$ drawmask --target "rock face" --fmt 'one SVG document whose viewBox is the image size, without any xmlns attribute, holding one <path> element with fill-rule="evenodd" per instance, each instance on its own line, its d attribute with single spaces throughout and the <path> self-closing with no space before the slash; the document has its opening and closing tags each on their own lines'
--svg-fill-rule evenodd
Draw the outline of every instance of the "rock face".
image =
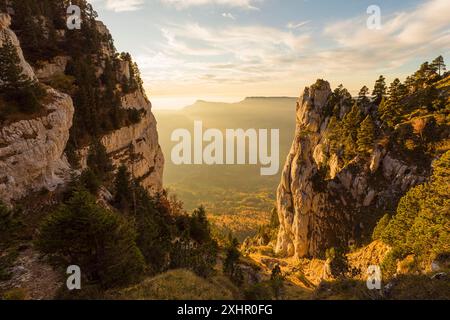
<svg viewBox="0 0 450 320">
<path fill-rule="evenodd" d="M 35 71 L 36 75 L 39 80 L 44 81 L 51 80 L 52 76 L 60 74 L 64 74 L 67 64 L 69 60 L 69 57 L 65 56 L 56 56 L 58 57 L 53 58 L 50 62 L 46 63 L 40 68 L 39 68 Z"/>
<path fill-rule="evenodd" d="M 117 167 L 125 163 L 134 177 L 140 180 L 142 186 L 154 193 L 162 190 L 162 179 L 164 163 L 164 158 L 158 142 L 158 136 L 156 119 L 151 112 L 151 105 L 139 91 L 130 95 L 126 95 L 122 100 L 124 108 L 145 109 L 145 115 L 139 123 L 131 126 L 122 128 L 108 135 L 104 136 L 101 140 L 107 151 L 112 157 L 114 165 Z"/>
<path fill-rule="evenodd" d="M 22 197 L 29 191 L 35 191 L 45 188 L 52 190 L 64 181 L 70 169 L 64 155 L 65 147 L 69 137 L 69 129 L 71 128 L 74 111 L 72 100 L 68 95 L 60 93 L 52 89 L 48 89 L 48 97 L 49 103 L 45 106 L 46 114 L 33 119 L 19 121 L 0 128 L 0 199 L 8 201 Z M 24 75 L 31 79 L 36 80 L 34 71 L 24 58 L 19 42 L 15 34 L 9 27 L 11 20 L 8 14 L 0 14 L 0 47 L 5 39 L 9 39 L 17 49 Z"/>
<path fill-rule="evenodd" d="M 322 257 L 326 249 L 337 246 L 344 245 L 360 240 L 369 223 L 377 221 L 375 216 L 397 201 L 401 195 L 411 187 L 426 179 L 419 175 L 416 167 L 407 165 L 379 146 L 374 151 L 371 157 L 366 159 L 355 158 L 343 168 L 337 155 L 324 156 L 330 151 L 327 136 L 329 118 L 324 116 L 323 110 L 332 92 L 327 81 L 320 81 L 306 89 L 298 101 L 295 137 L 283 171 L 277 194 L 277 204 L 280 226 L 276 248 L 277 252 L 284 255 L 302 257 Z M 321 170 L 328 167 L 328 175 L 324 176 Z M 343 115 L 349 110 L 341 110 Z"/>
<path fill-rule="evenodd" d="M 162 192 L 163 183 L 164 156 L 158 142 L 157 122 L 151 111 L 151 103 L 146 99 L 142 93 L 137 92 L 129 95 L 125 95 L 122 99 L 122 108 L 130 109 L 145 110 L 144 115 L 140 122 L 134 125 L 121 128 L 102 137 L 101 141 L 113 161 L 113 165 L 117 168 L 122 165 L 126 165 L 132 175 L 140 181 L 141 185 L 152 193 Z M 81 169 L 87 168 L 87 156 L 89 152 L 89 146 L 79 151 Z"/>
<path fill-rule="evenodd" d="M 54 190 L 60 185 L 67 183 L 73 171 L 66 158 L 65 151 L 74 115 L 74 106 L 70 96 L 48 87 L 48 102 L 45 106 L 45 112 L 28 119 L 16 122 L 0 127 L 0 199 L 7 202 L 19 199 L 32 191 L 37 191 L 43 189 Z M 157 124 L 154 116 L 151 111 L 151 104 L 140 89 L 132 93 L 122 95 L 121 100 L 122 108 L 139 110 L 142 116 L 140 122 L 128 127 L 124 127 L 103 136 L 101 140 L 111 157 L 116 168 L 124 163 L 132 174 L 140 180 L 141 184 L 151 192 L 158 192 L 162 190 L 162 182 L 164 158 L 158 142 Z M 12 41 L 18 52 L 24 74 L 31 79 L 46 81 L 58 74 L 63 74 L 70 57 L 64 56 L 58 56 L 49 61 L 42 61 L 35 72 L 25 59 L 19 41 L 14 32 L 10 29 L 11 19 L 8 14 L 0 14 L 0 47 L 5 36 Z M 130 78 L 128 62 L 123 62 L 120 69 L 121 77 Z M 112 48 L 105 46 L 98 55 L 105 58 L 114 53 Z M 110 37 L 108 29 L 99 21 L 97 26 L 104 36 Z M 86 165 L 87 148 L 78 151 L 82 157 L 82 167 Z M 103 70 L 100 64 L 98 72 L 102 74 Z"/>
<path fill-rule="evenodd" d="M 50 89 L 48 93 L 52 97 L 52 102 L 46 105 L 47 115 L 29 120 L 24 120 L 13 123 L 0 129 L 0 199 L 8 201 L 22 197 L 29 191 L 37 191 L 43 188 L 53 190 L 59 185 L 64 183 L 69 174 L 70 167 L 65 158 L 64 152 L 69 136 L 74 111 L 72 100 L 69 96 Z"/>
</svg>

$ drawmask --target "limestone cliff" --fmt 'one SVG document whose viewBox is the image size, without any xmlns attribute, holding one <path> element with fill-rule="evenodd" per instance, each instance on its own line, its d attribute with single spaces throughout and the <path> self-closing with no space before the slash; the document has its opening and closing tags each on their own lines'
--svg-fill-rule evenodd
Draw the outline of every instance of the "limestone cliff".
<svg viewBox="0 0 450 320">
<path fill-rule="evenodd" d="M 74 110 L 70 96 L 48 88 L 47 93 L 49 102 L 45 104 L 45 113 L 35 118 L 18 121 L 5 126 L 0 127 L 0 199 L 8 201 L 22 197 L 29 191 L 36 191 L 42 188 L 53 190 L 68 176 L 69 166 L 64 155 L 65 147 L 69 137 L 69 130 L 72 125 Z M 9 29 L 11 18 L 3 13 L 0 17 L 0 47 L 4 40 L 9 39 L 15 46 L 20 59 L 20 64 L 24 75 L 31 79 L 36 79 L 33 69 L 25 60 L 18 40 L 14 32 Z"/>
<path fill-rule="evenodd" d="M 325 81 L 319 81 L 314 85 L 305 89 L 298 101 L 296 116 L 296 128 L 295 137 L 283 171 L 277 194 L 277 204 L 280 223 L 276 251 L 287 256 L 310 257 L 323 256 L 326 249 L 336 246 L 345 246 L 359 241 L 370 231 L 380 214 L 410 188 L 424 180 L 416 166 L 402 162 L 381 144 L 377 145 L 371 156 L 366 158 L 356 157 L 344 167 L 338 155 L 332 153 L 329 148 L 328 134 L 330 118 L 324 110 L 332 93 L 329 83 Z M 348 110 L 342 107 L 337 114 L 345 115 Z M 324 176 L 322 168 L 326 168 L 328 173 Z"/>
<path fill-rule="evenodd" d="M 4 38 L 9 38 L 16 48 L 20 59 L 20 66 L 27 77 L 47 84 L 46 89 L 48 93 L 44 103 L 44 111 L 26 119 L 0 126 L 0 199 L 8 202 L 21 198 L 29 192 L 44 189 L 53 190 L 59 185 L 67 183 L 72 173 L 77 171 L 68 164 L 65 153 L 74 117 L 74 106 L 71 96 L 50 87 L 54 78 L 65 73 L 67 64 L 72 58 L 68 55 L 62 54 L 32 66 L 26 61 L 16 34 L 10 29 L 11 17 L 7 14 L 0 14 L 0 47 Z M 158 142 L 157 124 L 151 110 L 151 105 L 141 87 L 132 92 L 120 94 L 120 109 L 137 109 L 141 114 L 138 122 L 106 133 L 100 138 L 117 167 L 124 163 L 145 188 L 152 192 L 161 191 L 164 158 Z M 99 78 L 105 71 L 105 60 L 113 58 L 116 54 L 110 42 L 104 42 L 98 55 L 98 69 L 94 71 Z M 130 79 L 130 67 L 128 61 L 121 61 L 117 78 Z M 101 35 L 109 39 L 109 30 L 99 21 L 97 26 Z M 77 151 L 82 156 L 81 164 L 85 163 L 88 147 L 84 147 Z"/>
<path fill-rule="evenodd" d="M 145 110 L 145 115 L 139 123 L 114 131 L 102 137 L 101 141 L 110 155 L 116 168 L 123 164 L 127 165 L 130 171 L 140 182 L 142 186 L 154 193 L 162 190 L 162 178 L 164 163 L 164 157 L 158 142 L 158 135 L 155 118 L 151 111 L 151 103 L 147 101 L 141 92 L 137 92 L 129 95 L 125 95 L 122 99 L 122 108 L 132 108 Z M 87 167 L 87 156 L 89 147 L 80 150 L 82 168 Z"/>
</svg>

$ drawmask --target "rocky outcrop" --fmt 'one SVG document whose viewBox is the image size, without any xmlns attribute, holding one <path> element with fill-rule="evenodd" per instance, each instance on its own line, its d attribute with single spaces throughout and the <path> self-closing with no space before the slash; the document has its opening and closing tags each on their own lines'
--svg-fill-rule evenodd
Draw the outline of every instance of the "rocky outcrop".
<svg viewBox="0 0 450 320">
<path fill-rule="evenodd" d="M 0 128 L 0 199 L 7 201 L 20 198 L 30 191 L 37 191 L 43 188 L 54 190 L 59 185 L 64 183 L 69 174 L 70 167 L 65 158 L 64 152 L 69 136 L 74 111 L 72 100 L 69 96 L 50 89 L 48 94 L 52 101 L 45 106 L 47 114 L 33 119 L 18 121 L 7 126 Z"/>
<path fill-rule="evenodd" d="M 277 204 L 280 226 L 276 248 L 278 253 L 290 256 L 305 257 L 322 257 L 327 248 L 346 245 L 360 240 L 383 211 L 397 201 L 411 187 L 425 180 L 415 167 L 402 162 L 381 146 L 376 147 L 371 157 L 365 159 L 357 157 L 344 167 L 338 156 L 330 153 L 327 135 L 329 119 L 323 111 L 332 92 L 327 81 L 318 81 L 314 86 L 305 89 L 298 101 L 295 137 L 283 171 L 277 194 Z M 343 116 L 348 110 L 340 110 Z M 328 170 L 324 175 L 323 167 Z"/>
<path fill-rule="evenodd" d="M 101 141 L 113 161 L 113 165 L 117 168 L 122 165 L 126 165 L 132 175 L 140 181 L 141 185 L 152 193 L 160 192 L 163 187 L 163 179 L 164 157 L 158 142 L 157 122 L 151 111 L 151 104 L 139 91 L 129 95 L 125 95 L 122 100 L 122 107 L 127 109 L 134 108 L 138 110 L 145 110 L 142 120 L 138 123 L 112 132 L 102 137 Z M 89 146 L 79 151 L 81 169 L 87 168 L 87 158 L 89 151 Z"/>
<path fill-rule="evenodd" d="M 72 125 L 74 110 L 72 99 L 67 95 L 48 88 L 45 109 L 42 113 L 31 119 L 26 119 L 9 124 L 0 128 L 0 199 L 8 202 L 26 195 L 30 191 L 35 191 L 45 188 L 53 191 L 59 184 L 63 184 L 70 168 L 63 153 L 69 137 L 69 131 Z M 34 71 L 24 58 L 20 44 L 15 34 L 9 27 L 11 20 L 8 14 L 0 14 L 0 46 L 8 38 L 16 48 L 24 75 L 33 80 L 37 80 Z"/>
<path fill-rule="evenodd" d="M 127 127 L 122 128 L 112 133 L 105 136 L 101 140 L 106 149 L 111 156 L 116 167 L 122 164 L 126 165 L 135 178 L 137 178 L 145 188 L 154 193 L 162 190 L 162 183 L 164 162 L 164 158 L 158 142 L 157 122 L 151 111 L 151 105 L 141 93 L 137 92 L 131 95 L 124 96 L 124 103 L 123 107 L 128 108 L 145 109 L 145 114 L 142 120 L 137 124 Z"/>
<path fill-rule="evenodd" d="M 14 122 L 0 127 L 0 199 L 7 202 L 18 199 L 26 195 L 31 191 L 37 191 L 43 189 L 54 190 L 60 185 L 67 183 L 73 170 L 66 159 L 65 151 L 74 114 L 74 106 L 70 96 L 48 88 L 48 96 L 45 100 L 44 110 L 38 114 L 23 120 Z M 101 140 L 111 157 L 116 168 L 124 163 L 142 185 L 150 191 L 155 192 L 161 191 L 164 159 L 159 143 L 155 117 L 153 116 L 150 103 L 142 90 L 139 89 L 132 93 L 121 95 L 121 107 L 127 109 L 137 109 L 141 115 L 141 120 L 136 124 L 113 131 L 103 136 Z M 14 32 L 10 29 L 11 19 L 8 14 L 0 14 L 0 47 L 5 38 L 9 38 L 16 48 L 20 59 L 23 72 L 27 77 L 36 81 L 40 80 L 47 83 L 55 75 L 64 74 L 69 57 L 63 55 L 55 57 L 49 61 L 40 61 L 35 72 L 25 59 L 19 41 Z M 99 53 L 98 77 L 104 72 L 104 61 L 115 54 L 112 42 L 106 42 Z M 129 62 L 120 63 L 119 78 L 130 79 Z M 104 23 L 98 22 L 97 27 L 104 38 L 111 39 L 109 32 Z M 82 157 L 82 167 L 86 166 L 87 147 L 78 151 Z"/>
<path fill-rule="evenodd" d="M 35 73 L 37 78 L 42 81 L 46 81 L 50 80 L 53 76 L 58 75 L 64 74 L 67 64 L 69 60 L 69 57 L 65 56 L 56 56 L 50 61 L 41 65 L 40 68 L 37 68 Z"/>
</svg>

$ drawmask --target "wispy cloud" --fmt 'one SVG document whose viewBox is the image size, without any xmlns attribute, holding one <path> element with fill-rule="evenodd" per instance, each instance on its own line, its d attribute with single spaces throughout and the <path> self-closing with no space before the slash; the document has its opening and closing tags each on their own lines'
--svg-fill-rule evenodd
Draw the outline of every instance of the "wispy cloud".
<svg viewBox="0 0 450 320">
<path fill-rule="evenodd" d="M 331 37 L 338 45 L 340 49 L 346 49 L 351 57 L 351 51 L 362 52 L 370 52 L 366 59 L 376 59 L 382 62 L 387 60 L 394 61 L 398 60 L 403 61 L 409 58 L 417 57 L 420 53 L 431 52 L 438 50 L 447 51 L 450 49 L 450 1 L 446 0 L 430 0 L 410 11 L 403 11 L 383 18 L 382 28 L 379 30 L 373 30 L 363 27 L 366 23 L 366 17 L 358 17 L 351 19 L 337 22 L 327 26 L 324 31 L 325 35 Z"/>
<path fill-rule="evenodd" d="M 346 84 L 355 92 L 365 79 L 370 79 L 366 85 L 370 85 L 378 72 L 398 76 L 403 67 L 413 61 L 429 59 L 431 55 L 450 54 L 450 21 L 448 17 L 450 10 L 450 0 L 430 0 L 414 8 L 383 16 L 381 30 L 369 30 L 366 25 L 367 16 L 364 11 L 358 16 L 326 24 L 319 28 L 316 22 L 312 28 L 309 21 L 295 21 L 283 26 L 276 26 L 236 23 L 225 27 L 194 22 L 167 24 L 160 26 L 163 41 L 137 56 L 146 84 L 160 92 L 166 90 L 185 91 L 192 94 L 192 88 L 202 88 L 198 90 L 216 90 L 221 93 L 226 90 L 235 93 L 244 88 L 259 90 L 271 90 L 275 87 L 295 88 L 308 83 L 319 77 Z M 209 3 L 230 2 L 238 3 L 242 6 L 255 1 L 197 0 L 188 1 L 193 5 Z M 220 11 L 223 17 L 233 19 L 226 11 Z M 159 0 L 174 3 L 178 0 Z"/>
<path fill-rule="evenodd" d="M 236 18 L 233 14 L 229 13 L 222 13 L 222 16 L 229 19 L 234 20 L 236 20 Z"/>
<path fill-rule="evenodd" d="M 312 21 L 303 21 L 301 22 L 291 22 L 287 24 L 287 28 L 292 29 L 298 29 L 305 26 L 311 22 Z"/>
</svg>

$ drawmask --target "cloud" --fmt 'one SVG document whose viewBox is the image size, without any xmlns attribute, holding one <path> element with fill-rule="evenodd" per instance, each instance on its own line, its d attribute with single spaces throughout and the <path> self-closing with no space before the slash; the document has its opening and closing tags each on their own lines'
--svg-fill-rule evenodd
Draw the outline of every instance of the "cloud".
<svg viewBox="0 0 450 320">
<path fill-rule="evenodd" d="M 301 52 L 307 47 L 310 40 L 309 34 L 294 34 L 289 31 L 281 30 L 271 27 L 255 25 L 251 26 L 243 26 L 235 25 L 222 28 L 216 28 L 195 23 L 188 23 L 184 24 L 172 24 L 161 27 L 161 32 L 165 40 L 157 49 L 146 49 L 145 53 L 136 57 L 145 81 L 150 87 L 165 90 L 161 85 L 168 86 L 180 86 L 180 83 L 194 85 L 204 88 L 213 85 L 239 86 L 259 83 L 283 77 L 291 68 L 291 62 L 299 59 Z"/>
<path fill-rule="evenodd" d="M 137 57 L 145 82 L 160 92 L 169 88 L 191 94 L 193 89 L 225 91 L 234 93 L 253 89 L 257 92 L 269 94 L 275 90 L 288 89 L 278 94 L 285 94 L 300 86 L 309 84 L 317 78 L 325 78 L 337 85 L 342 82 L 355 93 L 364 84 L 369 86 L 379 74 L 384 73 L 389 79 L 393 76 L 406 76 L 405 66 L 411 63 L 431 59 L 430 55 L 447 55 L 450 51 L 450 23 L 447 16 L 450 11 L 450 0 L 430 0 L 414 8 L 382 16 L 382 30 L 368 30 L 366 23 L 368 16 L 363 11 L 360 16 L 341 20 L 318 27 L 304 28 L 309 22 L 292 22 L 284 28 L 271 27 L 266 25 L 242 25 L 234 24 L 223 27 L 216 27 L 194 23 L 176 23 L 159 26 L 164 40 Z"/>
<path fill-rule="evenodd" d="M 410 59 L 415 58 L 428 52 L 445 51 L 450 50 L 450 22 L 449 18 L 450 6 L 450 0 L 430 0 L 410 11 L 398 12 L 390 16 L 382 16 L 382 26 L 380 30 L 371 30 L 366 27 L 366 16 L 340 21 L 327 26 L 324 31 L 325 35 L 330 37 L 340 48 L 352 56 L 352 54 L 367 53 L 365 61 L 378 60 L 381 64 L 389 60 L 391 65 L 400 64 Z"/>
<path fill-rule="evenodd" d="M 292 29 L 298 29 L 310 23 L 312 21 L 303 21 L 301 22 L 297 22 L 299 23 L 293 22 L 291 22 L 287 24 L 287 28 Z"/>
<path fill-rule="evenodd" d="M 226 18 L 228 18 L 232 20 L 236 20 L 236 18 L 233 14 L 229 13 L 222 13 L 222 16 Z"/>
<path fill-rule="evenodd" d="M 144 4 L 145 0 L 91 0 L 91 2 L 97 2 L 95 3 L 103 2 L 108 10 L 111 10 L 117 12 L 135 11 L 141 9 L 142 5 Z"/>
<path fill-rule="evenodd" d="M 206 5 L 219 5 L 228 7 L 243 8 L 243 9 L 258 10 L 256 4 L 261 2 L 264 0 L 159 0 L 166 4 L 175 6 L 178 9 L 184 9 L 190 7 Z"/>
</svg>

